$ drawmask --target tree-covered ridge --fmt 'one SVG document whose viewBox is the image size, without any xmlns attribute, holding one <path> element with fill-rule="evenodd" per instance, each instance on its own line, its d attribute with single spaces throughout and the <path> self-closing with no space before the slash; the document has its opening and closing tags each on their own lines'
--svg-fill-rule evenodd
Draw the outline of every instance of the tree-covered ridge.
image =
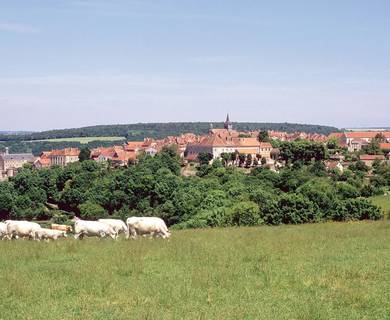
<svg viewBox="0 0 390 320">
<path fill-rule="evenodd" d="M 286 154 L 288 165 L 277 172 L 261 167 L 253 169 L 249 173 L 239 168 L 224 166 L 222 162 L 217 160 L 211 165 L 204 164 L 198 168 L 196 176 L 185 177 L 181 175 L 180 162 L 174 149 L 166 149 L 155 157 L 143 156 L 137 164 L 115 169 L 111 168 L 104 163 L 99 163 L 89 160 L 71 164 L 65 167 L 36 170 L 30 167 L 26 167 L 8 182 L 0 183 L 0 219 L 52 219 L 57 222 L 66 222 L 74 213 L 86 219 L 95 219 L 107 216 L 123 218 L 133 215 L 158 216 L 177 228 L 234 226 L 243 225 L 309 223 L 330 220 L 337 221 L 371 219 L 380 219 L 382 215 L 379 209 L 364 198 L 381 192 L 390 186 L 390 165 L 375 163 L 373 171 L 367 179 L 368 168 L 359 160 L 341 173 L 337 170 L 326 171 L 323 160 L 328 150 L 319 150 L 313 142 L 313 152 L 309 150 L 310 143 L 303 143 L 292 142 L 289 151 L 287 144 L 283 145 L 281 151 Z M 311 152 L 312 158 L 308 159 Z"/>
<path fill-rule="evenodd" d="M 68 129 L 54 130 L 24 134 L 12 135 L 0 135 L 0 141 L 9 141 L 38 140 L 62 138 L 83 137 L 120 136 L 125 137 L 130 140 L 141 140 L 147 137 L 158 139 L 164 138 L 168 136 L 177 136 L 189 132 L 197 134 L 207 134 L 210 128 L 210 123 L 206 122 L 179 122 L 175 123 L 145 123 L 118 125 L 102 125 L 78 128 Z M 242 131 L 267 130 L 272 130 L 290 132 L 300 132 L 328 134 L 339 130 L 337 128 L 328 126 L 288 123 L 249 123 L 241 122 L 239 123 L 233 123 L 235 129 Z M 223 128 L 223 122 L 213 123 L 215 128 Z"/>
<path fill-rule="evenodd" d="M 5 147 L 9 147 L 10 153 L 20 153 L 31 152 L 36 156 L 40 155 L 44 151 L 48 151 L 56 149 L 73 148 L 80 148 L 87 147 L 91 149 L 99 147 L 106 147 L 116 145 L 124 143 L 120 141 L 92 141 L 85 144 L 83 143 L 72 141 L 63 141 L 59 142 L 51 141 L 5 141 L 0 143 L 0 152 L 4 151 Z"/>
</svg>

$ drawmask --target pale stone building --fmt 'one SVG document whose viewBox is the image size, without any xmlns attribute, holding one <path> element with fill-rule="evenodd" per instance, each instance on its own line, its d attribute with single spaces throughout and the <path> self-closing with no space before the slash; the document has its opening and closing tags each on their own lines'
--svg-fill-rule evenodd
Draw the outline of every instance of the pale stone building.
<svg viewBox="0 0 390 320">
<path fill-rule="evenodd" d="M 239 131 L 234 131 L 228 115 L 224 125 L 224 129 L 211 129 L 209 135 L 205 136 L 200 142 L 188 144 L 186 151 L 187 159 L 195 159 L 201 153 L 209 153 L 213 155 L 213 159 L 221 158 L 221 155 L 225 153 L 237 153 L 247 155 L 255 156 L 259 155 L 270 163 L 272 147 L 270 143 L 266 142 L 259 142 L 256 138 L 250 137 L 241 137 Z"/>
<path fill-rule="evenodd" d="M 50 160 L 50 164 L 51 166 L 56 165 L 61 166 L 65 166 L 70 163 L 79 161 L 79 156 L 80 150 L 77 148 L 64 148 L 66 149 L 59 150 L 55 150 L 51 151 L 48 157 Z"/>
<path fill-rule="evenodd" d="M 29 163 L 33 163 L 35 159 L 35 157 L 30 153 L 10 154 L 8 148 L 6 148 L 5 153 L 0 153 L 0 180 L 4 180 L 10 177 L 14 176 L 18 169 L 22 168 L 24 164 Z"/>
</svg>

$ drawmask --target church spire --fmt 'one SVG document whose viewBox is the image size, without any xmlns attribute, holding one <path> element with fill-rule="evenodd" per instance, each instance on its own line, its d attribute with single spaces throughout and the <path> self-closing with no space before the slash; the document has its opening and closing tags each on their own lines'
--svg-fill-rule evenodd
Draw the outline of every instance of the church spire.
<svg viewBox="0 0 390 320">
<path fill-rule="evenodd" d="M 230 121 L 229 113 L 228 112 L 226 119 L 225 124 L 224 122 L 224 127 L 225 129 L 230 131 L 233 130 L 233 127 L 231 122 Z"/>
</svg>

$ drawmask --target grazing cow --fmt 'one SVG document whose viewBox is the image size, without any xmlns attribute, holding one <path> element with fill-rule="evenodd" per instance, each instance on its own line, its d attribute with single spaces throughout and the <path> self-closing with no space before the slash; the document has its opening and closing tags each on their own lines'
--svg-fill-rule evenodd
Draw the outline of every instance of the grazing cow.
<svg viewBox="0 0 390 320">
<path fill-rule="evenodd" d="M 84 236 L 90 237 L 95 236 L 102 238 L 110 236 L 112 239 L 116 239 L 117 234 L 116 233 L 112 227 L 107 224 L 101 222 L 95 221 L 87 221 L 76 218 L 74 218 L 75 224 L 74 228 L 75 234 L 75 239 L 83 239 Z"/>
<path fill-rule="evenodd" d="M 118 235 L 122 233 L 124 233 L 127 240 L 129 237 L 129 231 L 127 226 L 122 220 L 116 219 L 99 219 L 98 222 L 104 223 L 112 227 L 113 229 L 116 233 Z"/>
<path fill-rule="evenodd" d="M 52 224 L 51 227 L 52 230 L 55 230 L 67 232 L 71 232 L 73 231 L 72 227 L 68 225 Z"/>
<path fill-rule="evenodd" d="M 164 239 L 170 237 L 171 235 L 165 223 L 161 218 L 153 217 L 129 217 L 126 222 L 130 233 L 133 239 L 137 238 L 137 236 L 142 235 L 144 236 L 149 235 L 153 237 L 156 236 L 160 236 Z"/>
<path fill-rule="evenodd" d="M 56 240 L 60 238 L 66 238 L 67 236 L 66 232 L 62 231 L 55 230 L 42 228 L 40 229 L 35 231 L 35 239 L 39 241 L 42 240 Z"/>
<path fill-rule="evenodd" d="M 4 223 L 0 222 L 0 239 L 3 240 L 7 237 L 7 225 Z"/>
<path fill-rule="evenodd" d="M 36 223 L 27 221 L 19 221 L 7 220 L 5 223 L 7 227 L 7 238 L 10 239 L 14 238 L 16 239 L 20 237 L 26 237 L 30 239 L 34 239 L 35 241 L 35 233 L 36 231 L 41 229 L 40 225 Z"/>
</svg>

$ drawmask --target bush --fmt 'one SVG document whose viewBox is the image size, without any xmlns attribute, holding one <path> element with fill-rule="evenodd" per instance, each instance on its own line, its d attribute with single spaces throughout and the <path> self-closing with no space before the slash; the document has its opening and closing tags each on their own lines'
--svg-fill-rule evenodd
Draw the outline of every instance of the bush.
<svg viewBox="0 0 390 320">
<path fill-rule="evenodd" d="M 260 215 L 260 210 L 259 206 L 255 203 L 251 201 L 241 202 L 237 203 L 232 207 L 231 212 L 231 220 L 233 225 L 242 226 L 254 226 L 263 224 L 264 222 Z"/>
<path fill-rule="evenodd" d="M 78 206 L 80 213 L 80 218 L 83 219 L 90 220 L 88 219 L 96 220 L 100 218 L 104 218 L 106 216 L 106 212 L 105 209 L 98 204 L 94 203 L 90 201 L 88 201 Z"/>
<path fill-rule="evenodd" d="M 52 216 L 52 219 L 53 223 L 58 224 L 68 224 L 69 222 L 69 218 L 74 215 L 71 214 L 70 216 L 67 212 L 59 210 L 55 210 L 51 212 Z"/>
<path fill-rule="evenodd" d="M 202 211 L 194 217 L 184 222 L 175 225 L 175 229 L 199 228 L 214 227 L 226 227 L 231 225 L 231 216 L 230 212 L 227 208 L 221 207 L 223 208 L 217 208 L 209 210 L 204 210 Z"/>
<path fill-rule="evenodd" d="M 297 224 L 302 223 L 313 222 L 319 220 L 318 209 L 312 202 L 301 195 L 295 194 L 283 194 L 279 200 L 278 205 L 282 223 L 289 224 Z"/>
<path fill-rule="evenodd" d="M 378 220 L 383 218 L 381 210 L 376 206 L 366 199 L 361 198 L 357 199 L 349 199 L 342 201 L 337 204 L 337 209 L 334 214 L 333 220 L 338 221 L 366 220 Z"/>
<path fill-rule="evenodd" d="M 343 199 L 357 198 L 360 194 L 358 189 L 355 187 L 347 183 L 346 183 L 342 182 L 344 183 L 339 183 L 337 186 L 337 191 L 339 196 Z"/>
</svg>

